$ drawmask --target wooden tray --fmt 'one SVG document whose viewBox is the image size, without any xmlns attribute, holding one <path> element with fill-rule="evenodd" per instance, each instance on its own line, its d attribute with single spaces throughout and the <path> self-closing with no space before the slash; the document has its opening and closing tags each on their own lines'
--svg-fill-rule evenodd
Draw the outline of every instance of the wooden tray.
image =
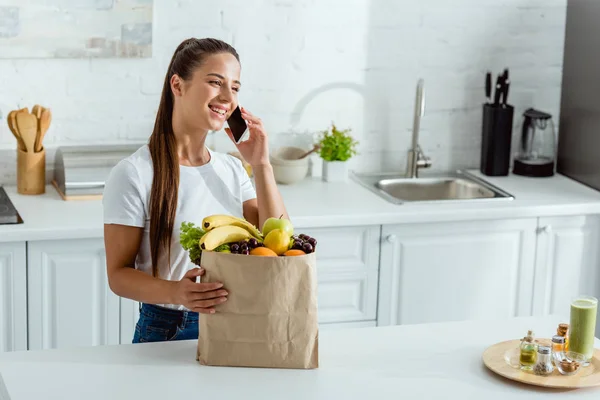
<svg viewBox="0 0 600 400">
<path fill-rule="evenodd" d="M 600 386 L 600 349 L 594 349 L 594 355 L 589 366 L 583 368 L 576 374 L 569 376 L 561 375 L 555 366 L 553 373 L 548 376 L 539 376 L 534 374 L 533 371 L 523 371 L 509 364 L 508 357 L 509 359 L 513 350 L 515 354 L 518 358 L 518 350 L 521 340 L 512 340 L 495 344 L 486 349 L 483 355 L 483 361 L 487 368 L 496 373 L 506 378 L 523 383 L 533 385 L 551 388 L 561 388 L 568 389 Z M 549 339 L 543 339 L 539 341 L 549 343 Z"/>
</svg>

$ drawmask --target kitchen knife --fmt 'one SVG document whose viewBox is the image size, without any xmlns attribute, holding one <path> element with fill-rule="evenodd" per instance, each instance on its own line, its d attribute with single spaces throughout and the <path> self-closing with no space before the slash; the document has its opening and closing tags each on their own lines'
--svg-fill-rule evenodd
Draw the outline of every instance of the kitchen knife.
<svg viewBox="0 0 600 400">
<path fill-rule="evenodd" d="M 502 75 L 498 75 L 495 88 L 494 105 L 494 106 L 498 106 L 500 103 L 500 99 L 502 92 L 503 88 L 502 79 Z"/>
<path fill-rule="evenodd" d="M 485 89 L 485 90 L 486 99 L 489 105 L 491 103 L 491 99 L 492 81 L 491 72 L 488 71 L 486 74 Z"/>
<path fill-rule="evenodd" d="M 502 102 L 503 106 L 507 106 L 507 101 L 509 90 L 510 82 L 509 77 L 509 73 L 508 69 L 504 69 L 503 84 L 503 98 Z"/>
</svg>

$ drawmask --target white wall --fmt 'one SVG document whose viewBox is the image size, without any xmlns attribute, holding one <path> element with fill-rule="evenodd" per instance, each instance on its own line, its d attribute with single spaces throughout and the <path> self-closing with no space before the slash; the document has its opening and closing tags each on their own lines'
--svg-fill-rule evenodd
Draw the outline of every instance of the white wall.
<svg viewBox="0 0 600 400">
<path fill-rule="evenodd" d="M 57 146 L 79 143 L 106 143 L 146 139 L 150 133 L 166 67 L 177 44 L 186 37 L 216 36 L 233 44 L 241 55 L 243 88 L 239 98 L 247 108 L 262 118 L 275 145 L 291 131 L 312 132 L 325 128 L 334 120 L 340 127 L 351 127 L 360 144 L 360 155 L 352 161 L 353 168 L 362 171 L 384 168 L 404 169 L 405 156 L 410 142 L 416 81 L 420 77 L 425 78 L 426 110 L 419 142 L 437 170 L 479 166 L 481 104 L 484 100 L 484 74 L 489 69 L 496 73 L 509 66 L 511 73 L 510 102 L 515 105 L 515 126 L 520 127 L 522 111 L 530 105 L 551 112 L 558 120 L 566 0 L 278 0 L 242 1 L 154 0 L 154 56 L 150 59 L 91 59 L 0 60 L 0 182 L 15 184 L 15 141 L 4 120 L 10 110 L 39 103 L 52 109 L 54 121 L 45 141 L 48 152 L 48 176 L 52 170 L 53 151 Z M 229 142 L 216 140 L 217 150 L 230 150 Z M 224 133 L 216 133 L 216 138 L 224 139 Z"/>
</svg>

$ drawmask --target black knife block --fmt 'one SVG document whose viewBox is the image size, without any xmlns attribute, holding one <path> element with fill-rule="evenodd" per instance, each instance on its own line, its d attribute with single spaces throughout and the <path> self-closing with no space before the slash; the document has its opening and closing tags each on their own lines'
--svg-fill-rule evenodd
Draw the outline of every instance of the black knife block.
<svg viewBox="0 0 600 400">
<path fill-rule="evenodd" d="M 482 132 L 480 170 L 480 172 L 488 176 L 508 176 L 510 167 L 510 160 L 514 107 L 509 105 L 496 105 L 487 103 L 483 105 Z"/>
</svg>

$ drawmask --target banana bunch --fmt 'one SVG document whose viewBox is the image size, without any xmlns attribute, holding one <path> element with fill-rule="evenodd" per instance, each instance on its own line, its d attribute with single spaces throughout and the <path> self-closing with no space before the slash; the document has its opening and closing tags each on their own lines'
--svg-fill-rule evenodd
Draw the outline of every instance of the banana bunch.
<svg viewBox="0 0 600 400">
<path fill-rule="evenodd" d="M 202 222 L 202 227 L 205 232 L 199 241 L 199 246 L 202 251 L 218 251 L 217 249 L 226 244 L 252 238 L 262 241 L 262 234 L 254 225 L 243 219 L 228 215 L 222 215 L 218 214 L 205 217 Z"/>
</svg>

